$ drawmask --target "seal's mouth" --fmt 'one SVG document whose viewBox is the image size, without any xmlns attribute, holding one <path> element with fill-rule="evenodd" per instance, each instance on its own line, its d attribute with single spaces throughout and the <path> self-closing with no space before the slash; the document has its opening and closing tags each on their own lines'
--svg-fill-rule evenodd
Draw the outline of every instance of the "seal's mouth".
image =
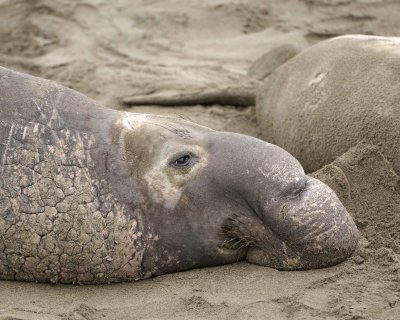
<svg viewBox="0 0 400 320">
<path fill-rule="evenodd" d="M 238 214 L 234 213 L 234 214 L 226 219 L 222 227 L 222 232 L 225 239 L 220 246 L 222 248 L 232 250 L 239 250 L 251 246 L 255 245 L 253 239 L 248 235 L 246 233 L 247 226 L 244 223 L 244 218 Z"/>
</svg>

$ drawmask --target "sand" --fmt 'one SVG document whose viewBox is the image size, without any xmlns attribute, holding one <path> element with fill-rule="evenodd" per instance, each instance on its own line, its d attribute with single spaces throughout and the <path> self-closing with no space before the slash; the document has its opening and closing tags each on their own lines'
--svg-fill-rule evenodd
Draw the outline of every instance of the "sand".
<svg viewBox="0 0 400 320">
<path fill-rule="evenodd" d="M 37 1 L 0 0 L 0 65 L 54 80 L 86 94 L 111 108 L 129 111 L 180 115 L 213 128 L 259 136 L 253 107 L 144 107 L 128 108 L 121 103 L 123 98 L 139 94 L 165 94 L 190 93 L 208 88 L 215 89 L 239 85 L 247 86 L 253 83 L 246 75 L 253 62 L 267 52 L 288 44 L 299 51 L 319 41 L 341 34 L 359 33 L 392 36 L 400 36 L 400 3 L 396 1 L 372 0 L 268 0 L 218 0 L 187 1 L 127 0 Z M 0 319 L 193 319 L 400 319 L 400 211 L 399 176 L 375 146 L 360 144 L 314 174 L 335 190 L 356 221 L 361 237 L 359 248 L 352 258 L 340 265 L 331 268 L 301 272 L 282 272 L 241 262 L 236 264 L 167 275 L 143 281 L 105 286 L 79 286 L 49 285 L 0 281 Z"/>
</svg>

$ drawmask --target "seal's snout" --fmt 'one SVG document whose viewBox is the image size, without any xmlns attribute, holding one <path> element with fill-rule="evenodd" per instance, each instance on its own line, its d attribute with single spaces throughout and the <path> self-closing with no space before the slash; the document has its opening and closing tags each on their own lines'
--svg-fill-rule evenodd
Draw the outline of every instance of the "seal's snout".
<svg viewBox="0 0 400 320">
<path fill-rule="evenodd" d="M 316 179 L 308 176 L 288 186 L 285 190 L 285 194 L 276 208 L 269 208 L 270 212 L 266 212 L 266 224 L 268 240 L 259 241 L 259 246 L 249 250 L 247 259 L 251 262 L 284 270 L 306 269 L 326 267 L 342 262 L 351 255 L 357 246 L 358 238 L 358 231 L 351 217 L 335 194 L 327 185 Z M 275 253 L 271 254 L 267 249 L 270 243 L 274 243 Z"/>
<path fill-rule="evenodd" d="M 282 198 L 292 198 L 297 197 L 305 193 L 309 187 L 309 182 L 308 176 L 301 176 L 295 178 L 289 182 L 287 184 L 284 189 L 280 192 L 279 197 Z"/>
<path fill-rule="evenodd" d="M 248 249 L 246 258 L 250 262 L 283 270 L 308 269 L 325 267 L 339 263 L 349 257 L 356 248 L 358 236 L 356 227 L 351 217 L 334 192 L 322 182 L 305 174 L 300 162 L 280 147 L 250 137 L 228 133 L 216 133 L 212 135 L 216 142 L 210 145 L 210 163 L 219 164 L 213 168 L 213 180 L 225 189 L 229 189 L 242 198 L 240 210 L 244 210 L 243 216 L 227 223 L 234 232 L 228 232 L 230 237 L 246 244 Z M 236 152 L 246 148 L 251 150 L 252 161 L 248 161 L 249 153 Z M 228 173 L 222 176 L 220 172 Z"/>
<path fill-rule="evenodd" d="M 297 228 L 297 232 L 294 237 L 289 234 L 285 236 L 298 244 L 305 244 L 314 243 L 317 248 L 321 247 L 326 244 L 324 251 L 327 251 L 328 247 L 332 247 L 332 250 L 338 249 L 343 251 L 343 255 L 349 256 L 355 249 L 357 242 L 357 229 L 351 217 L 334 192 L 324 183 L 314 178 L 307 177 L 307 183 L 297 199 L 292 204 L 288 204 L 289 209 L 286 214 L 293 226 Z"/>
</svg>

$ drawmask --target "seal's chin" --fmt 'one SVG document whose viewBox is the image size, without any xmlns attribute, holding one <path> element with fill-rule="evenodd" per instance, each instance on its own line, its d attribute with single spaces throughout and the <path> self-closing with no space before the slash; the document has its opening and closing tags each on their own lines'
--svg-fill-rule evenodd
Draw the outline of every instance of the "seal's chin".
<svg viewBox="0 0 400 320">
<path fill-rule="evenodd" d="M 272 252 L 268 252 L 258 247 L 251 247 L 247 253 L 246 260 L 251 263 L 259 265 L 273 268 L 279 270 L 284 270 L 288 271 L 293 270 L 299 270 L 303 269 L 300 257 L 294 255 L 290 257 L 286 254 L 284 252 L 280 254 L 277 251 L 276 253 Z"/>
<path fill-rule="evenodd" d="M 254 224 L 250 230 L 250 233 L 253 237 L 253 241 L 254 245 L 250 246 L 247 251 L 246 260 L 251 263 L 274 268 L 280 270 L 290 270 L 303 269 L 302 264 L 303 262 L 300 255 L 294 250 L 272 230 L 264 224 L 260 223 L 256 227 Z"/>
</svg>

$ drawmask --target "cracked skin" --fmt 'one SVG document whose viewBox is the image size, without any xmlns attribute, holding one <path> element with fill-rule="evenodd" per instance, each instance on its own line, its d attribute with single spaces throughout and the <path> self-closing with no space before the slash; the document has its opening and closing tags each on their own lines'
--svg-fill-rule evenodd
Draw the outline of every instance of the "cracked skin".
<svg viewBox="0 0 400 320">
<path fill-rule="evenodd" d="M 0 198 L 0 275 L 2 279 L 28 281 L 74 283 L 97 283 L 121 281 L 140 278 L 139 266 L 141 262 L 143 245 L 138 217 L 134 218 L 133 208 L 129 208 L 114 195 L 107 181 L 107 169 L 102 175 L 95 167 L 101 165 L 95 158 L 104 158 L 108 150 L 96 147 L 102 139 L 102 134 L 90 128 L 94 121 L 100 121 L 104 124 L 113 120 L 100 110 L 94 117 L 82 110 L 82 96 L 72 94 L 56 84 L 1 69 L 1 94 L 2 119 L 0 125 L 2 143 L 0 147 L 1 161 Z M 17 98 L 9 89 L 10 85 L 19 94 Z M 88 108 L 95 107 L 93 102 L 88 102 Z"/>
<path fill-rule="evenodd" d="M 351 218 L 333 192 L 318 180 L 306 176 L 299 163 L 282 149 L 256 139 L 232 133 L 220 133 L 182 119 L 125 113 L 102 107 L 83 95 L 54 83 L 0 67 L 0 171 L 0 279 L 10 280 L 61 283 L 94 284 L 136 280 L 193 268 L 229 263 L 245 259 L 263 265 L 285 270 L 317 268 L 340 263 L 352 253 L 357 243 L 357 230 Z M 254 162 L 243 168 L 248 152 L 235 152 L 254 143 Z M 225 155 L 229 162 L 221 163 Z M 284 207 L 285 215 L 278 216 Z"/>
</svg>

